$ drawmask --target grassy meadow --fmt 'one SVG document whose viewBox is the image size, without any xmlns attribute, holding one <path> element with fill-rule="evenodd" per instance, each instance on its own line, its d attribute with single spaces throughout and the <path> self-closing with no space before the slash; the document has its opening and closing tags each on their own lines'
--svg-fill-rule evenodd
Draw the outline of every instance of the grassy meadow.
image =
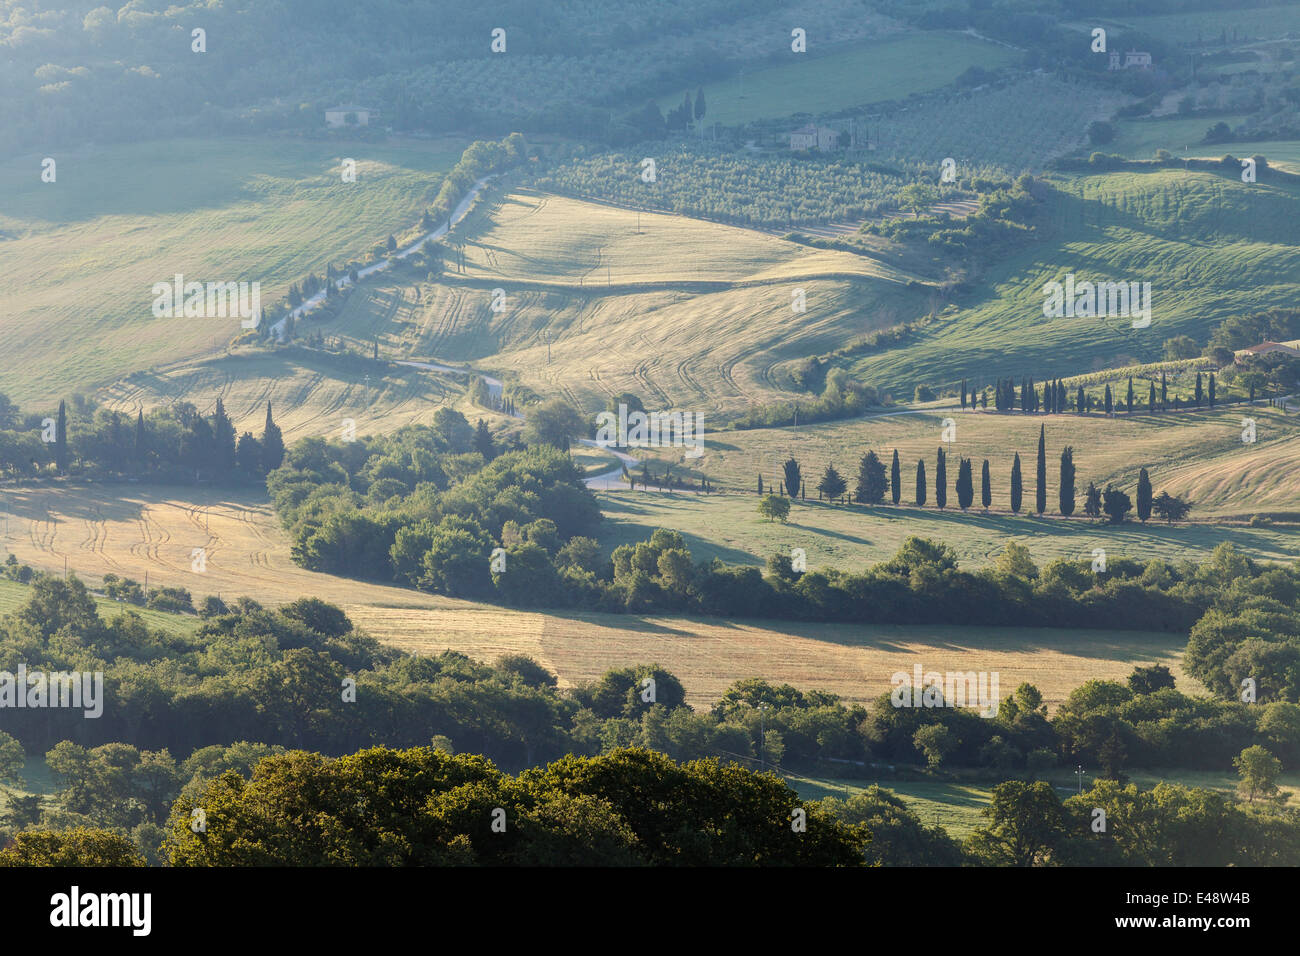
<svg viewBox="0 0 1300 956">
<path fill-rule="evenodd" d="M 39 155 L 0 162 L 0 273 L 7 278 L 0 290 L 0 347 L 8 359 L 0 375 L 0 390 L 21 404 L 44 403 L 110 383 L 128 373 L 220 352 L 239 329 L 239 319 L 154 319 L 152 285 L 182 273 L 188 281 L 259 281 L 263 303 L 280 297 L 308 271 L 364 254 L 376 240 L 410 225 L 436 193 L 443 173 L 456 162 L 464 143 L 443 141 L 384 144 L 300 141 L 263 137 L 168 141 L 92 147 L 57 155 L 57 181 L 41 182 Z M 357 161 L 357 183 L 341 182 L 341 160 L 346 157 Z"/>
<path fill-rule="evenodd" d="M 807 54 L 789 54 L 788 61 L 761 68 L 703 86 L 707 107 L 705 122 L 730 125 L 762 119 L 836 111 L 865 104 L 903 98 L 947 85 L 972 65 L 993 70 L 1014 63 L 1014 51 L 965 34 L 931 31 L 907 33 L 818 54 L 820 36 L 807 36 Z M 657 101 L 664 112 L 680 105 L 684 90 Z"/>
</svg>

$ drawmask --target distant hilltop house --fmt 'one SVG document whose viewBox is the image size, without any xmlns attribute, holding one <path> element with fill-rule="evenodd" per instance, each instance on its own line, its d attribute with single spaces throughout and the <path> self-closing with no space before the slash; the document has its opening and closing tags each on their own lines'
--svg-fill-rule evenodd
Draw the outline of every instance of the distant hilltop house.
<svg viewBox="0 0 1300 956">
<path fill-rule="evenodd" d="M 1283 342 L 1266 341 L 1260 344 L 1235 351 L 1234 358 L 1238 361 L 1246 357 L 1280 352 L 1295 357 L 1300 357 L 1300 339 Z"/>
<path fill-rule="evenodd" d="M 1112 51 L 1109 55 L 1109 70 L 1115 70 L 1135 68 L 1148 69 L 1153 65 L 1152 55 L 1148 52 L 1138 51 L 1129 51 L 1125 54 L 1122 66 L 1119 51 Z"/>
<path fill-rule="evenodd" d="M 357 106 L 339 106 L 325 109 L 325 119 L 328 127 L 334 128 L 349 125 L 368 126 L 371 114 L 378 112 L 368 108 Z M 348 116 L 355 117 L 350 124 Z"/>
<path fill-rule="evenodd" d="M 821 151 L 827 151 L 837 148 L 840 134 L 835 130 L 810 124 L 790 133 L 790 149 L 795 150 L 804 150 L 817 149 Z"/>
</svg>

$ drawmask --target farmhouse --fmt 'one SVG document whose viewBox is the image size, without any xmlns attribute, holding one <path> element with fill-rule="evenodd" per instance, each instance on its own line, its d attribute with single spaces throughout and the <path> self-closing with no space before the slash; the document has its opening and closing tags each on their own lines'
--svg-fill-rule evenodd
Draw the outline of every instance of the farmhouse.
<svg viewBox="0 0 1300 956">
<path fill-rule="evenodd" d="M 374 111 L 368 108 L 356 106 L 338 106 L 325 110 L 325 118 L 327 125 L 332 128 L 351 125 L 368 126 L 370 115 Z M 349 116 L 353 117 L 352 121 L 347 120 Z"/>
<path fill-rule="evenodd" d="M 835 130 L 810 124 L 790 133 L 790 149 L 795 150 L 817 149 L 823 151 L 835 149 L 838 145 L 839 132 Z"/>
<path fill-rule="evenodd" d="M 1291 356 L 1300 357 L 1300 339 L 1283 342 L 1266 341 L 1257 345 L 1234 351 L 1234 358 L 1237 362 L 1249 356 L 1269 354 L 1279 352 Z"/>
</svg>

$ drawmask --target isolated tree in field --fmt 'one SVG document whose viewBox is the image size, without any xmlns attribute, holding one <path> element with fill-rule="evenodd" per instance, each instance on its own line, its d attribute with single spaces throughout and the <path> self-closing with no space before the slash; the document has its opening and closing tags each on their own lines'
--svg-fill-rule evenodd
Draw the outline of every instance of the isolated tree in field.
<svg viewBox="0 0 1300 956">
<path fill-rule="evenodd" d="M 802 482 L 801 473 L 801 468 L 798 462 L 791 456 L 783 465 L 785 492 L 789 497 L 796 497 Z"/>
<path fill-rule="evenodd" d="M 991 504 L 991 484 L 989 460 L 983 460 L 981 476 L 981 499 L 982 509 L 987 512 Z"/>
<path fill-rule="evenodd" d="M 396 240 L 394 235 L 390 234 L 387 238 L 385 245 L 386 249 L 389 253 L 395 252 L 397 248 Z"/>
<path fill-rule="evenodd" d="M 959 507 L 964 511 L 972 504 L 974 496 L 973 477 L 970 459 L 963 458 L 959 459 L 959 468 L 955 486 L 958 500 Z"/>
<path fill-rule="evenodd" d="M 68 455 L 66 401 L 61 400 L 58 408 L 55 433 L 55 460 L 57 472 L 61 475 L 67 472 L 69 460 Z"/>
<path fill-rule="evenodd" d="M 1046 479 L 1047 471 L 1045 449 L 1045 426 L 1040 425 L 1040 436 L 1038 442 L 1036 470 L 1036 494 L 1035 505 L 1037 514 L 1041 515 L 1045 512 L 1047 505 L 1047 496 Z"/>
<path fill-rule="evenodd" d="M 1216 399 L 1216 380 L 1214 372 L 1210 372 L 1208 380 L 1208 403 L 1211 408 L 1215 407 Z"/>
<path fill-rule="evenodd" d="M 1160 404 L 1162 412 L 1167 410 L 1168 403 L 1167 382 L 1166 372 L 1162 369 L 1161 373 L 1160 396 Z"/>
<path fill-rule="evenodd" d="M 882 502 L 888 487 L 884 466 L 873 451 L 868 451 L 860 461 L 857 483 L 854 500 L 860 503 L 875 504 Z"/>
<path fill-rule="evenodd" d="M 1253 803 L 1257 797 L 1264 800 L 1277 800 L 1281 794 L 1276 784 L 1276 780 L 1282 769 L 1282 763 L 1261 745 L 1253 745 L 1242 751 L 1240 755 L 1233 760 L 1233 765 L 1240 777 L 1239 791 L 1248 802 Z"/>
<path fill-rule="evenodd" d="M 280 430 L 273 420 L 271 404 L 268 400 L 263 436 L 261 440 L 263 471 L 269 472 L 279 467 L 283 463 L 285 448 Z"/>
<path fill-rule="evenodd" d="M 927 498 L 927 480 L 925 466 L 923 460 L 918 460 L 916 471 L 914 498 L 915 502 L 918 507 L 922 507 L 926 504 Z"/>
<path fill-rule="evenodd" d="M 820 493 L 828 500 L 833 501 L 844 495 L 847 485 L 845 481 L 832 465 L 828 464 L 817 487 Z"/>
<path fill-rule="evenodd" d="M 1191 503 L 1162 491 L 1152 502 L 1151 508 L 1154 513 L 1169 523 L 1181 520 L 1189 513 L 1192 507 Z"/>
<path fill-rule="evenodd" d="M 1010 501 L 1012 513 L 1018 514 L 1021 510 L 1023 489 L 1021 461 L 1017 452 L 1014 458 L 1010 479 Z"/>
<path fill-rule="evenodd" d="M 1084 513 L 1089 517 L 1094 518 L 1100 517 L 1102 508 L 1102 504 L 1101 493 L 1096 487 L 1094 483 L 1090 482 L 1085 497 Z"/>
<path fill-rule="evenodd" d="M 1154 381 L 1149 383 L 1149 390 L 1147 410 L 1150 413 L 1154 412 L 1156 407 L 1156 394 Z"/>
<path fill-rule="evenodd" d="M 1077 413 L 1084 413 L 1086 409 L 1086 399 L 1084 389 L 1082 385 L 1079 384 L 1076 395 L 1076 407 L 1075 409 Z"/>
<path fill-rule="evenodd" d="M 1104 392 L 1104 406 L 1105 412 L 1108 417 L 1113 415 L 1113 398 L 1111 388 L 1109 384 L 1106 384 Z"/>
<path fill-rule="evenodd" d="M 1152 509 L 1152 486 L 1147 468 L 1142 468 L 1139 473 L 1136 496 L 1136 512 L 1141 522 L 1145 523 L 1150 516 Z"/>
<path fill-rule="evenodd" d="M 1076 505 L 1075 480 L 1075 468 L 1072 456 L 1072 446 L 1067 446 L 1062 451 L 1060 461 L 1059 509 L 1063 516 L 1072 516 Z"/>
<path fill-rule="evenodd" d="M 1132 502 L 1128 495 L 1108 485 L 1102 496 L 1102 507 L 1111 524 L 1121 524 L 1125 519 L 1127 514 L 1132 508 Z"/>
<path fill-rule="evenodd" d="M 892 503 L 896 506 L 900 503 L 901 497 L 901 470 L 899 456 L 896 448 L 893 452 L 892 461 L 890 471 L 890 488 Z"/>
<path fill-rule="evenodd" d="M 761 496 L 764 492 L 763 480 L 760 474 L 758 478 L 758 482 L 757 493 Z"/>
<path fill-rule="evenodd" d="M 939 447 L 937 456 L 935 486 L 935 496 L 936 506 L 941 510 L 946 507 L 947 495 L 946 468 L 946 461 L 943 449 Z"/>
<path fill-rule="evenodd" d="M 769 521 L 776 520 L 786 524 L 791 508 L 791 504 L 789 500 L 783 497 L 769 494 L 764 496 L 759 503 L 758 512 Z"/>
<path fill-rule="evenodd" d="M 966 392 L 967 382 L 964 378 L 961 383 L 960 404 L 961 409 L 965 410 L 967 406 L 967 390 Z"/>
<path fill-rule="evenodd" d="M 1132 415 L 1134 403 L 1134 390 L 1132 377 L 1128 377 L 1126 400 L 1126 414 Z"/>
</svg>

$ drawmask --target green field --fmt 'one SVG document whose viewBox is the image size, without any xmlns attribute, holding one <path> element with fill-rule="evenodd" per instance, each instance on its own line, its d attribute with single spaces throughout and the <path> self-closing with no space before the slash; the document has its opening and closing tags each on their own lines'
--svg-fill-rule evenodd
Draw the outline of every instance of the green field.
<svg viewBox="0 0 1300 956">
<path fill-rule="evenodd" d="M 179 614 L 159 611 L 127 604 L 104 597 L 95 596 L 95 601 L 101 618 L 109 622 L 121 611 L 131 611 L 139 615 L 150 628 L 163 629 L 173 633 L 193 634 L 201 624 L 201 619 L 194 615 Z M 8 580 L 0 580 L 0 616 L 8 615 L 26 603 L 32 592 L 31 586 Z"/>
<path fill-rule="evenodd" d="M 1100 21 L 1104 26 L 1113 22 L 1177 44 L 1216 41 L 1225 33 L 1228 40 L 1273 40 L 1289 33 L 1300 34 L 1300 4 L 1270 4 L 1256 7 L 1198 11 L 1192 10 L 1177 13 L 1146 16 L 1122 16 Z M 1090 30 L 1096 23 L 1078 24 Z"/>
<path fill-rule="evenodd" d="M 1300 247 L 1294 226 L 1300 215 L 1300 186 L 1242 183 L 1237 175 L 1174 169 L 1052 177 L 1053 191 L 1041 205 L 1042 240 L 1005 257 L 987 270 L 977 292 L 958 302 L 962 309 L 923 330 L 901 347 L 863 356 L 853 364 L 860 379 L 910 397 L 914 384 L 954 385 L 963 378 L 987 381 L 998 375 L 1031 375 L 1038 380 L 1158 360 L 1166 338 L 1185 333 L 1203 342 L 1217 323 L 1230 315 L 1266 309 L 1300 297 Z M 1043 286 L 1073 273 L 1081 280 L 1151 282 L 1151 324 L 1134 330 L 1128 318 L 1045 318 Z"/>
<path fill-rule="evenodd" d="M 704 86 L 707 109 L 704 122 L 728 125 L 796 114 L 831 112 L 871 103 L 898 99 L 947 85 L 972 65 L 993 70 L 1015 62 L 1015 52 L 962 33 L 924 32 L 892 37 L 817 56 L 817 37 L 808 36 L 808 54 L 789 54 L 790 62 L 763 68 Z M 684 90 L 658 100 L 664 112 L 680 105 Z"/>
<path fill-rule="evenodd" d="M 1132 494 L 1140 467 L 1148 467 L 1155 488 L 1184 496 L 1194 503 L 1193 519 L 1248 518 L 1255 514 L 1295 514 L 1300 508 L 1300 417 L 1262 405 L 1107 417 L 1103 414 L 1035 416 L 934 408 L 868 415 L 860 418 L 789 427 L 717 432 L 705 435 L 701 457 L 685 460 L 680 449 L 637 450 L 637 457 L 653 457 L 657 474 L 670 462 L 675 474 L 704 473 L 719 489 L 754 492 L 760 472 L 769 487 L 781 479 L 781 464 L 793 455 L 800 464 L 808 495 L 816 498 L 815 487 L 827 464 L 833 464 L 854 490 L 859 459 L 870 449 L 888 465 L 896 448 L 900 454 L 903 503 L 912 504 L 916 461 L 926 460 L 932 510 L 935 459 L 947 417 L 953 420 L 956 439 L 947 446 L 950 509 L 958 456 L 973 460 L 978 494 L 981 460 L 990 460 L 992 511 L 1009 513 L 1009 474 L 1014 454 L 1021 455 L 1027 497 L 1032 495 L 1032 476 L 1040 425 L 1044 428 L 1047 459 L 1049 512 L 1057 512 L 1059 457 L 1063 445 L 1073 446 L 1079 507 L 1088 482 L 1113 483 Z M 1249 416 L 1256 422 L 1256 440 L 1252 445 L 1241 442 L 1241 418 Z"/>
<path fill-rule="evenodd" d="M 684 493 L 604 492 L 597 493 L 606 521 L 599 539 L 606 550 L 647 539 L 659 527 L 682 532 L 695 560 L 718 558 L 728 563 L 761 566 L 769 555 L 803 548 L 810 570 L 832 568 L 854 572 L 892 557 L 907 537 L 917 535 L 945 543 L 954 549 L 962 566 L 973 569 L 991 564 L 1011 540 L 1026 546 L 1040 568 L 1056 558 L 1090 562 L 1094 548 L 1103 548 L 1111 561 L 1122 557 L 1142 562 L 1153 558 L 1202 561 L 1225 540 L 1256 559 L 1293 562 L 1300 553 L 1300 528 L 1291 525 L 1262 528 L 1193 524 L 1168 526 L 1153 521 L 1144 526 L 1134 521 L 1118 527 L 1085 519 L 981 514 L 976 507 L 963 515 L 950 488 L 948 509 L 828 504 L 815 501 L 794 501 L 788 525 L 768 521 L 757 515 L 757 495 L 736 494 L 705 496 Z"/>
<path fill-rule="evenodd" d="M 1099 151 L 1121 155 L 1132 159 L 1151 160 L 1158 149 L 1165 149 L 1179 156 L 1201 157 L 1205 156 L 1220 157 L 1229 151 L 1234 155 L 1251 155 L 1235 144 L 1200 145 L 1208 129 L 1218 122 L 1226 122 L 1231 128 L 1246 118 L 1242 115 L 1218 115 L 1210 117 L 1117 119 L 1113 123 L 1116 138 L 1110 143 L 1094 148 Z"/>
<path fill-rule="evenodd" d="M 786 781 L 802 798 L 811 800 L 832 797 L 842 800 L 861 792 L 874 784 L 894 792 L 925 824 L 942 826 L 954 838 L 965 839 L 977 828 L 988 823 L 981 811 L 991 803 L 994 782 L 980 783 L 891 779 L 886 769 L 882 768 L 880 777 L 867 779 L 849 779 L 811 778 L 789 774 Z M 1149 789 L 1160 782 L 1210 789 L 1229 794 L 1236 792 L 1237 778 L 1233 774 L 1182 770 L 1163 772 L 1134 769 L 1126 771 L 1130 782 L 1142 789 Z M 1052 784 L 1062 801 L 1077 792 L 1078 779 L 1072 770 L 1061 768 L 1044 774 L 1041 778 Z M 1282 774 L 1277 781 L 1281 789 L 1295 796 L 1300 790 L 1300 773 Z M 1085 794 L 1092 784 L 1093 775 L 1085 770 L 1083 782 Z"/>
<path fill-rule="evenodd" d="M 39 155 L 0 163 L 0 273 L 6 277 L 0 292 L 0 347 L 8 359 L 0 376 L 0 390 L 21 404 L 42 403 L 109 383 L 126 373 L 219 352 L 239 330 L 239 319 L 157 319 L 152 316 L 153 284 L 183 273 L 188 281 L 259 281 L 263 304 L 284 296 L 289 284 L 330 262 L 364 255 L 374 242 L 411 225 L 438 190 L 442 174 L 454 164 L 464 144 L 441 141 L 395 144 L 313 142 L 261 137 L 156 142 L 94 147 L 57 155 L 57 182 L 41 183 Z M 344 157 L 357 160 L 357 183 L 342 183 L 339 164 Z"/>
</svg>

